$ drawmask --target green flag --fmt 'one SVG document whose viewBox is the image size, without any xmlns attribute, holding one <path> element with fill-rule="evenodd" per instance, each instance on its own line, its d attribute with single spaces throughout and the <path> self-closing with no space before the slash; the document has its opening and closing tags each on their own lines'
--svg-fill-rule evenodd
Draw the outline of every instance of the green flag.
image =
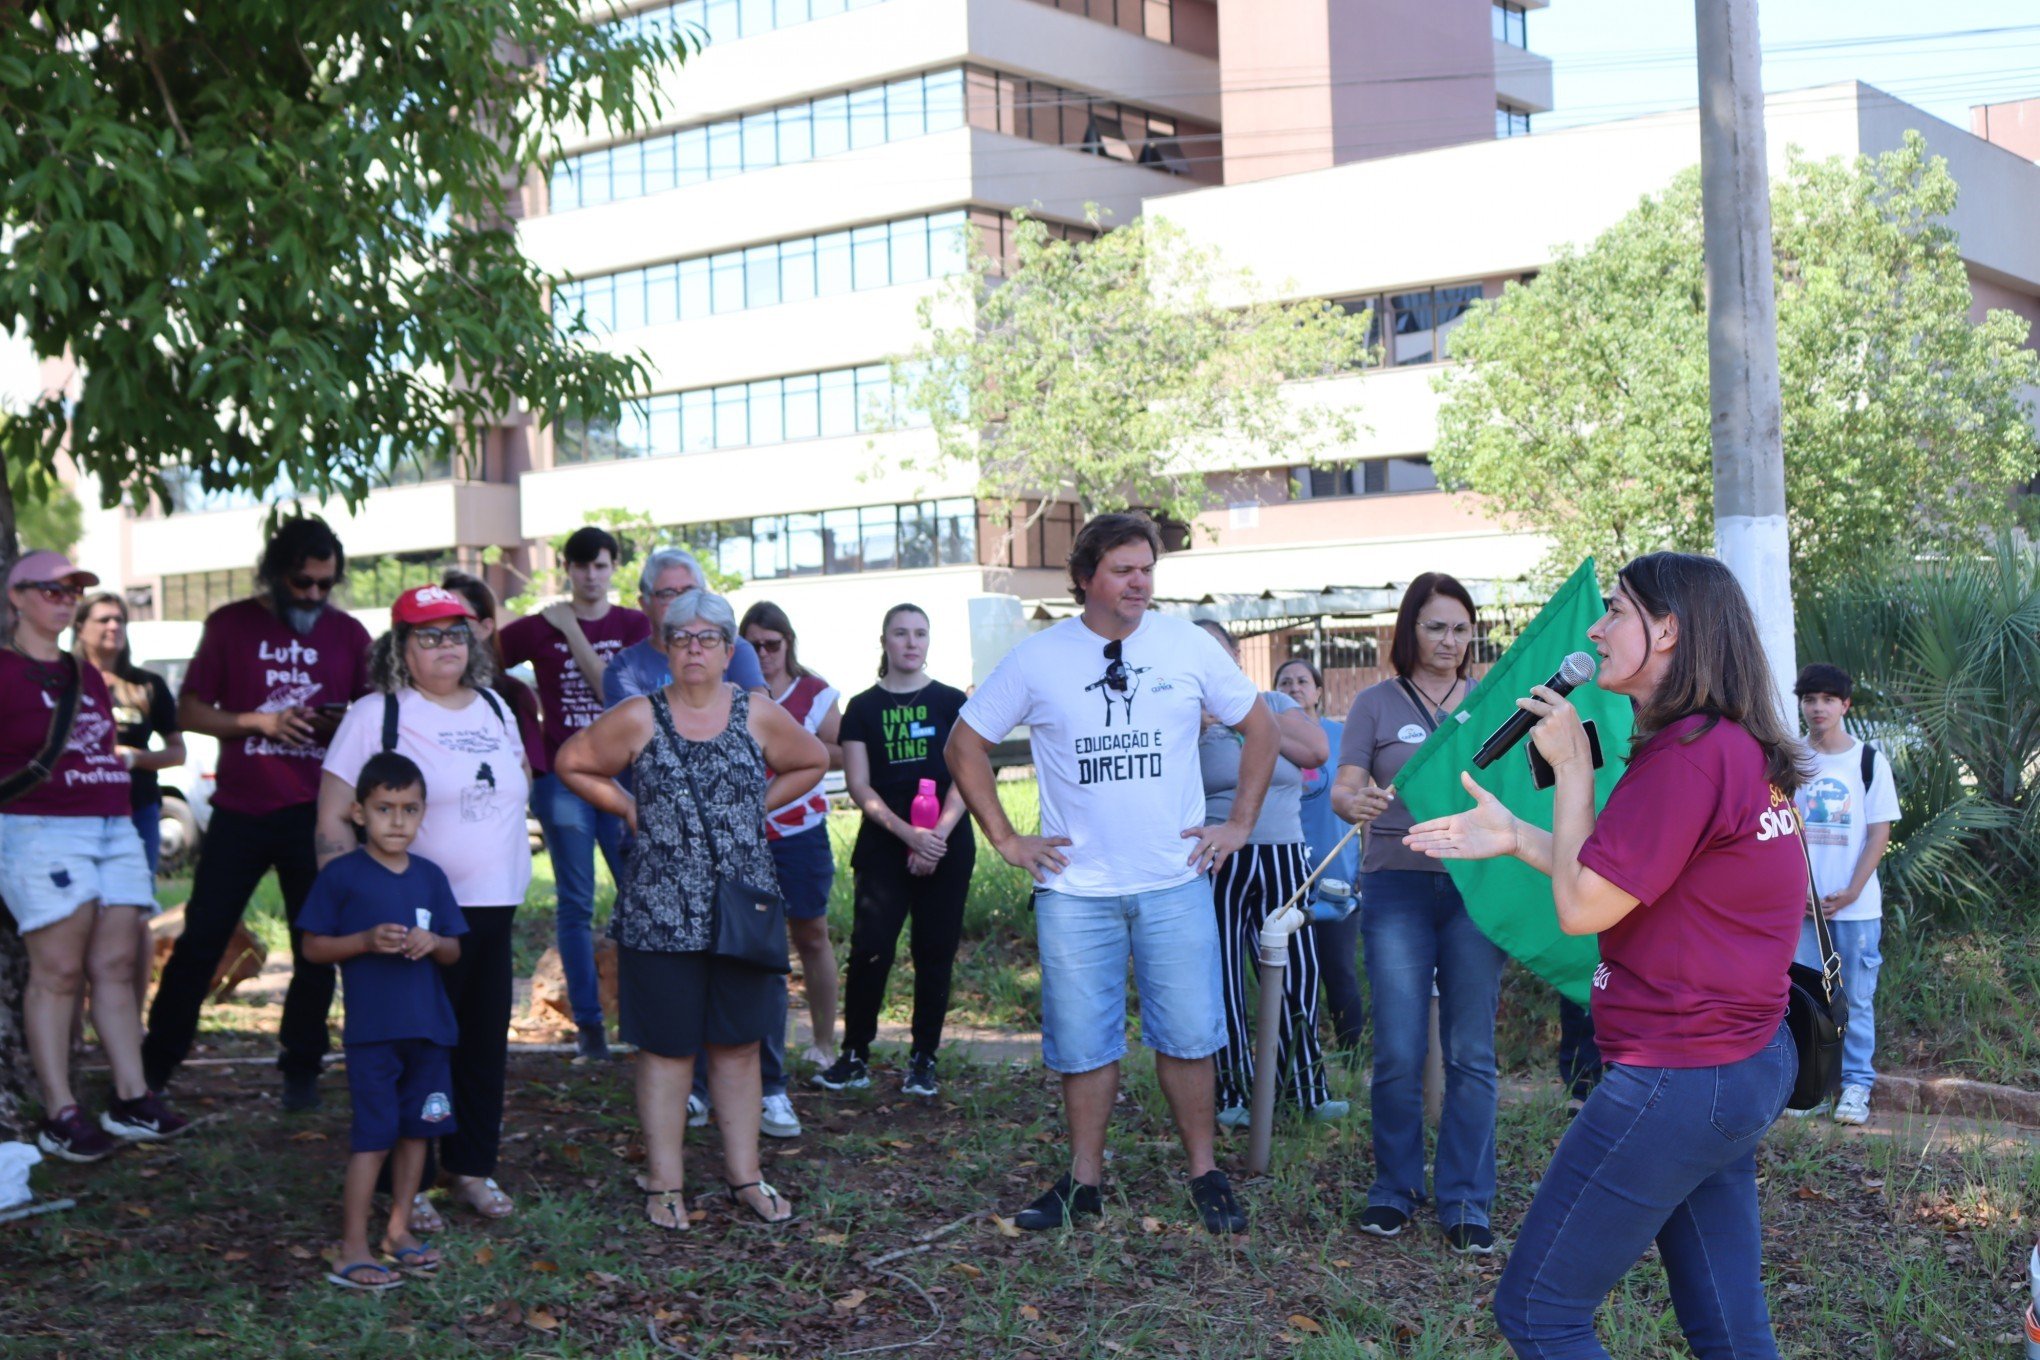
<svg viewBox="0 0 2040 1360">
<path fill-rule="evenodd" d="M 1515 710 L 1516 700 L 1556 672 L 1567 653 L 1591 649 L 1585 633 L 1603 611 L 1593 559 L 1587 559 L 1552 597 L 1457 711 L 1409 760 L 1394 782 L 1417 822 L 1465 810 L 1471 803 L 1458 778 L 1486 737 Z M 1558 927 L 1549 878 L 1511 857 L 1490 860 L 1445 862 L 1474 922 L 1492 941 L 1575 1002 L 1586 1005 L 1599 951 L 1594 936 L 1566 936 Z M 1605 763 L 1596 776 L 1596 807 L 1603 805 L 1621 771 L 1632 727 L 1631 703 L 1590 684 L 1573 691 L 1570 702 L 1597 727 Z M 1528 739 L 1476 775 L 1478 782 L 1518 816 L 1548 830 L 1552 823 L 1553 792 L 1534 790 L 1526 753 Z"/>
</svg>

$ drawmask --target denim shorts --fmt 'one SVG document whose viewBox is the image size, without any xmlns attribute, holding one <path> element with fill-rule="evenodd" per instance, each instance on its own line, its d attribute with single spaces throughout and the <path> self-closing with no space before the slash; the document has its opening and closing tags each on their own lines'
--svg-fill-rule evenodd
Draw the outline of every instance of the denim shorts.
<svg viewBox="0 0 2040 1360">
<path fill-rule="evenodd" d="M 826 917 L 835 871 L 833 851 L 826 825 L 819 825 L 806 831 L 774 839 L 769 842 L 787 915 L 790 919 L 809 920 Z"/>
<path fill-rule="evenodd" d="M 1174 887 L 1118 897 L 1081 897 L 1038 887 L 1033 897 L 1042 974 L 1043 1049 L 1046 1066 L 1062 1074 L 1080 1074 L 1114 1063 L 1126 1054 L 1126 972 L 1130 953 L 1139 997 L 1142 1041 L 1156 1053 L 1187 1060 L 1211 1056 L 1225 1043 L 1219 940 L 1210 879 L 1202 876 Z"/>
<path fill-rule="evenodd" d="M 67 920 L 83 904 L 97 900 L 104 906 L 139 907 L 145 916 L 156 913 L 155 885 L 139 835 L 129 815 L 115 817 L 0 814 L 0 893 L 23 935 Z"/>
</svg>

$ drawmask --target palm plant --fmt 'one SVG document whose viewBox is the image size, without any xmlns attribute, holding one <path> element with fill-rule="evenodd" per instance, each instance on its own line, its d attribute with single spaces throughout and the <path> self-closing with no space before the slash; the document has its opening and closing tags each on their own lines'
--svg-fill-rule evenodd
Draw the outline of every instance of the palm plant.
<svg viewBox="0 0 2040 1360">
<path fill-rule="evenodd" d="M 1798 608 L 1801 655 L 1831 661 L 1854 674 L 1859 689 L 1851 724 L 1878 740 L 1893 762 L 1903 813 L 1895 832 L 1888 879 L 1913 909 L 1936 903 L 1972 917 L 2040 876 L 2040 553 L 2006 535 L 1964 557 L 1901 562 L 1832 584 Z"/>
</svg>

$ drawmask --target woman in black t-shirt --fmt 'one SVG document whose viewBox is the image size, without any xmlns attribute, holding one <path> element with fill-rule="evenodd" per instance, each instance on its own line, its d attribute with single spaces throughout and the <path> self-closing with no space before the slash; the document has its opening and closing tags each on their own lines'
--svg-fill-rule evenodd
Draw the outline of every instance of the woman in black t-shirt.
<svg viewBox="0 0 2040 1360">
<path fill-rule="evenodd" d="M 931 1098 L 938 1093 L 935 1062 L 950 996 L 951 976 L 976 852 L 961 794 L 953 788 L 942 750 L 966 697 L 962 691 L 929 678 L 924 669 L 929 633 L 927 614 L 914 605 L 901 604 L 888 611 L 882 625 L 879 683 L 850 700 L 840 727 L 846 785 L 864 817 L 853 852 L 854 913 L 844 991 L 844 1043 L 834 1064 L 813 1079 L 829 1090 L 869 1086 L 868 1056 L 901 928 L 912 917 L 910 946 L 915 969 L 911 1064 L 902 1089 L 908 1094 Z M 933 828 L 912 826 L 911 805 L 923 780 L 932 781 L 941 812 Z"/>
</svg>

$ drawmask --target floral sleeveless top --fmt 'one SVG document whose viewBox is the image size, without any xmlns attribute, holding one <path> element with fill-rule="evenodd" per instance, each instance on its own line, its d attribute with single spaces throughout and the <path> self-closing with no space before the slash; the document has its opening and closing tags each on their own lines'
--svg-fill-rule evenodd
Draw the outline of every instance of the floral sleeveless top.
<svg viewBox="0 0 2040 1360">
<path fill-rule="evenodd" d="M 632 762 L 632 775 L 638 801 L 638 829 L 612 919 L 610 934 L 622 948 L 651 952 L 705 951 L 711 944 L 717 871 L 758 887 L 777 889 L 774 862 L 767 845 L 764 805 L 767 776 L 764 756 L 747 726 L 749 694 L 734 690 L 727 727 L 710 740 L 694 741 L 677 732 L 664 689 L 648 694 L 656 725 L 654 736 Z"/>
</svg>

